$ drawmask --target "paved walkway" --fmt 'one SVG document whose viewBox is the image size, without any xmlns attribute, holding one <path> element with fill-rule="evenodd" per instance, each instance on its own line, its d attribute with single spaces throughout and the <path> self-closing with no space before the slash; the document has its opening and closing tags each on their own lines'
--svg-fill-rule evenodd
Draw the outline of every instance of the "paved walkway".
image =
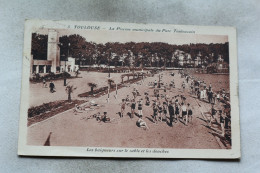
<svg viewBox="0 0 260 173">
<path fill-rule="evenodd" d="M 44 104 L 42 103 L 47 103 L 59 100 L 66 100 L 68 96 L 67 95 L 65 90 L 66 88 L 64 85 L 64 81 L 62 80 L 54 80 L 55 88 L 56 92 L 52 93 L 50 93 L 49 88 L 43 88 L 43 84 L 41 83 L 30 83 L 30 106 L 38 106 Z M 76 78 L 67 79 L 67 84 L 70 85 L 77 86 L 77 88 L 72 94 L 72 99 L 83 99 L 78 97 L 77 96 L 77 95 L 85 92 L 90 91 L 90 87 L 88 86 L 88 82 L 96 83 L 98 88 L 102 87 L 107 86 L 108 74 L 106 73 L 93 72 L 81 71 L 79 76 L 80 77 Z M 120 77 L 122 73 L 113 73 L 113 80 L 117 83 L 121 82 L 121 77 Z M 75 75 L 72 72 L 71 75 Z M 49 81 L 47 83 L 49 86 Z"/>
</svg>

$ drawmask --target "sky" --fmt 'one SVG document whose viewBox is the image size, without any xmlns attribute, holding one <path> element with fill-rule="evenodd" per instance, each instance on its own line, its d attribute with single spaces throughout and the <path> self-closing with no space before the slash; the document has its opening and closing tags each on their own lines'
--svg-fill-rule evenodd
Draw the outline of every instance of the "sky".
<svg viewBox="0 0 260 173">
<path fill-rule="evenodd" d="M 129 42 L 162 42 L 172 44 L 180 45 L 194 43 L 204 43 L 208 44 L 213 43 L 223 43 L 228 42 L 228 36 L 220 35 L 209 35 L 189 34 L 185 34 L 167 33 L 145 32 L 122 31 L 116 31 L 98 30 L 100 31 L 94 30 L 69 30 L 60 29 L 56 30 L 58 31 L 60 37 L 66 35 L 78 34 L 86 38 L 87 41 L 92 42 L 99 43 L 116 42 L 124 43 Z M 36 33 L 43 34 L 47 34 L 49 30 L 45 29 L 41 29 L 36 31 Z"/>
</svg>

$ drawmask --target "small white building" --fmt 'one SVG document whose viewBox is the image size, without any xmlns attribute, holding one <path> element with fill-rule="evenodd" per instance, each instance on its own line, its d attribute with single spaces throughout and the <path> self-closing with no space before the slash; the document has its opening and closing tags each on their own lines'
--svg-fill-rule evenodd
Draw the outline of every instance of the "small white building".
<svg viewBox="0 0 260 173">
<path fill-rule="evenodd" d="M 78 70 L 79 68 L 79 66 L 75 64 L 75 58 L 69 57 L 68 56 L 68 61 L 61 61 L 60 64 L 60 71 L 62 72 L 66 71 L 67 72 L 74 72 Z"/>
<path fill-rule="evenodd" d="M 179 65 L 182 66 L 184 65 L 184 54 L 179 54 L 178 58 L 179 60 Z"/>
<path fill-rule="evenodd" d="M 202 57 L 198 56 L 194 59 L 194 66 L 196 67 L 200 65 L 201 65 L 201 58 Z"/>
</svg>

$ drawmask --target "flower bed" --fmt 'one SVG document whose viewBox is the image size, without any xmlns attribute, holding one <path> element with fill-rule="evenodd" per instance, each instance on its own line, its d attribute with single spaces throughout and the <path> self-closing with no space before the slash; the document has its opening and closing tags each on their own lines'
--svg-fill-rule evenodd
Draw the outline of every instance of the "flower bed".
<svg viewBox="0 0 260 173">
<path fill-rule="evenodd" d="M 27 125 L 29 126 L 35 123 L 42 121 L 59 113 L 63 112 L 72 108 L 76 105 L 74 104 L 81 104 L 85 102 L 84 100 L 72 100 L 72 102 L 68 102 L 67 100 L 62 100 L 60 101 L 56 101 L 42 104 L 42 105 L 29 108 L 28 111 L 28 120 Z"/>
</svg>

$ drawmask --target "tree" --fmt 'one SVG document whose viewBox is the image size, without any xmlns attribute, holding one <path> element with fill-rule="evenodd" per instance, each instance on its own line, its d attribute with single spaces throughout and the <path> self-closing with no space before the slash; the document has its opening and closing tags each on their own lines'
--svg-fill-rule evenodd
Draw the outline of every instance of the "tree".
<svg viewBox="0 0 260 173">
<path fill-rule="evenodd" d="M 77 34 L 73 34 L 68 36 L 67 35 L 60 37 L 59 42 L 60 40 L 60 55 L 63 55 L 63 57 L 61 57 L 61 60 L 65 60 L 63 58 L 70 56 L 71 56 L 76 59 L 76 61 L 80 66 L 82 63 L 82 61 L 86 61 L 91 64 L 93 61 L 93 56 L 95 53 L 95 44 L 91 42 L 87 42 L 85 38 Z M 69 45 L 70 42 L 70 47 Z M 68 54 L 69 51 L 69 56 Z"/>
<path fill-rule="evenodd" d="M 33 55 L 33 59 L 42 60 L 47 60 L 47 49 L 48 35 L 42 35 L 34 33 L 32 34 L 32 38 L 31 45 L 32 43 L 31 54 Z"/>
<path fill-rule="evenodd" d="M 91 89 L 91 93 L 93 96 L 94 92 L 94 88 L 98 87 L 97 86 L 97 84 L 93 83 L 89 82 L 91 83 L 88 83 L 88 85 Z"/>
<path fill-rule="evenodd" d="M 174 65 L 174 67 L 179 67 L 179 53 L 177 50 L 176 54 L 173 55 L 174 59 L 173 61 Z"/>
<path fill-rule="evenodd" d="M 61 57 L 61 61 L 64 61 L 69 55 L 76 59 L 76 64 L 83 65 L 102 64 L 120 66 L 130 66 L 138 67 L 136 66 L 145 67 L 149 66 L 166 67 L 172 66 L 179 67 L 179 60 L 180 52 L 189 53 L 193 61 L 196 57 L 200 51 L 200 65 L 207 65 L 204 63 L 217 62 L 218 55 L 222 55 L 225 62 L 229 63 L 229 47 L 228 42 L 223 44 L 219 43 L 213 43 L 207 44 L 203 43 L 176 45 L 160 42 L 128 42 L 124 43 L 114 42 L 108 42 L 104 44 L 98 44 L 94 42 L 90 42 L 86 40 L 86 38 L 76 34 L 71 35 L 64 35 L 59 38 L 60 53 Z M 41 35 L 33 32 L 32 37 L 32 48 L 31 52 L 34 58 L 34 59 L 45 60 L 47 59 L 48 35 Z M 111 53 L 112 54 L 116 55 L 111 57 Z"/>
<path fill-rule="evenodd" d="M 66 91 L 68 95 L 68 101 L 71 102 L 71 95 L 73 92 L 73 91 L 77 89 L 77 88 L 72 85 L 67 85 L 65 91 L 66 89 Z"/>
</svg>

